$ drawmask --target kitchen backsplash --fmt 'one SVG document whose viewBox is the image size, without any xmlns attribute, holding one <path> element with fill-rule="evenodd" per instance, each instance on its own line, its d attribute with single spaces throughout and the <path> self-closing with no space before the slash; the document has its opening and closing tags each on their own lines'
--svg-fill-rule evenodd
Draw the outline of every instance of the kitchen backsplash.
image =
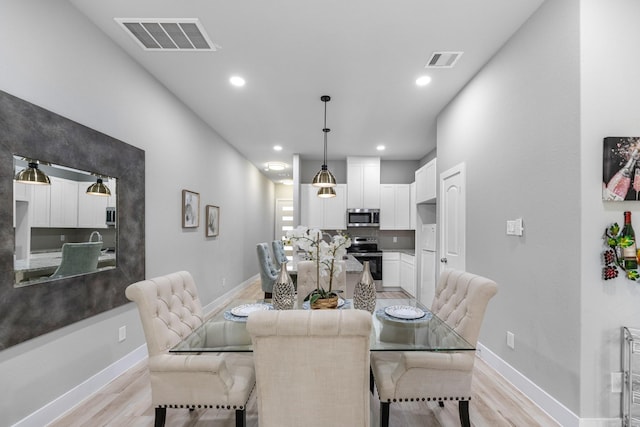
<svg viewBox="0 0 640 427">
<path fill-rule="evenodd" d="M 378 247 L 381 249 L 415 249 L 415 230 L 381 230 L 374 228 L 363 227 L 361 228 L 348 228 L 347 232 L 351 237 L 358 236 L 374 236 L 378 238 Z"/>
<path fill-rule="evenodd" d="M 68 228 L 31 228 L 31 252 L 56 251 L 61 249 L 63 243 L 82 242 L 89 241 L 90 235 L 96 229 Z M 110 227 L 105 229 L 97 229 L 103 238 L 103 248 L 115 248 L 116 244 L 116 231 L 114 227 Z M 61 240 L 61 236 L 64 236 L 64 241 Z"/>
</svg>

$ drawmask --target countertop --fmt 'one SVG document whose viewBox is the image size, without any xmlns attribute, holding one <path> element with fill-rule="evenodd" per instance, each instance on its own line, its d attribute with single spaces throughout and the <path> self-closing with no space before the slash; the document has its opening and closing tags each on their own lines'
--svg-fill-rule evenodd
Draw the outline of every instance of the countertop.
<svg viewBox="0 0 640 427">
<path fill-rule="evenodd" d="M 352 273 L 362 273 L 363 265 L 354 257 L 350 254 L 347 254 L 347 258 L 345 260 L 346 270 L 347 274 Z M 297 264 L 298 260 L 297 257 L 294 257 L 293 261 L 287 264 L 287 270 L 291 273 L 297 273 Z"/>
<path fill-rule="evenodd" d="M 381 249 L 382 252 L 392 252 L 403 253 L 408 255 L 415 256 L 415 250 L 413 249 Z"/>
</svg>

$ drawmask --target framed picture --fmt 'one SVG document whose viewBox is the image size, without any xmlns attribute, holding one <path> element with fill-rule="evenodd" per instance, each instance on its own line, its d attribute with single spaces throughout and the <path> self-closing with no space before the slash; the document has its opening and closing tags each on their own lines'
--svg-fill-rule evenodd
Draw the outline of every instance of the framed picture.
<svg viewBox="0 0 640 427">
<path fill-rule="evenodd" d="M 194 192 L 187 190 L 182 190 L 182 228 L 197 228 L 199 225 L 199 219 L 200 197 L 199 193 Z"/>
<path fill-rule="evenodd" d="M 602 199 L 605 201 L 614 201 L 639 200 L 640 186 L 640 168 L 638 168 L 638 160 L 640 157 L 640 137 L 605 137 L 603 147 L 603 166 Z"/>
<path fill-rule="evenodd" d="M 206 237 L 215 237 L 219 235 L 219 217 L 220 209 L 218 206 L 208 205 L 206 207 Z"/>
</svg>

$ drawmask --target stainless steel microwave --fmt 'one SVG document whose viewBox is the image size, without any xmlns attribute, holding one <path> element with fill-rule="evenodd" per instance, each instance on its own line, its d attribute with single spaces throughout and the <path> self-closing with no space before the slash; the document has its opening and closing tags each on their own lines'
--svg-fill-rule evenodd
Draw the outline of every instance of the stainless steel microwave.
<svg viewBox="0 0 640 427">
<path fill-rule="evenodd" d="M 347 227 L 380 227 L 380 209 L 360 209 L 347 209 Z"/>
</svg>

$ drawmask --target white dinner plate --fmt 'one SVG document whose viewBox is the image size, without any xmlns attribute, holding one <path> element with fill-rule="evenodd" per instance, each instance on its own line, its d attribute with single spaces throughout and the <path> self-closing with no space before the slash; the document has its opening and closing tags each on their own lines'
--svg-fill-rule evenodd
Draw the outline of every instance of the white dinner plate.
<svg viewBox="0 0 640 427">
<path fill-rule="evenodd" d="M 390 316 L 401 319 L 406 319 L 410 320 L 414 319 L 418 319 L 425 316 L 425 312 L 421 309 L 417 307 L 404 305 L 393 305 L 385 308 L 385 313 Z"/>
<path fill-rule="evenodd" d="M 240 317 L 247 317 L 251 313 L 257 311 L 262 311 L 269 310 L 272 308 L 266 304 L 256 303 L 253 304 L 246 304 L 240 305 L 231 309 L 231 314 Z"/>
</svg>

